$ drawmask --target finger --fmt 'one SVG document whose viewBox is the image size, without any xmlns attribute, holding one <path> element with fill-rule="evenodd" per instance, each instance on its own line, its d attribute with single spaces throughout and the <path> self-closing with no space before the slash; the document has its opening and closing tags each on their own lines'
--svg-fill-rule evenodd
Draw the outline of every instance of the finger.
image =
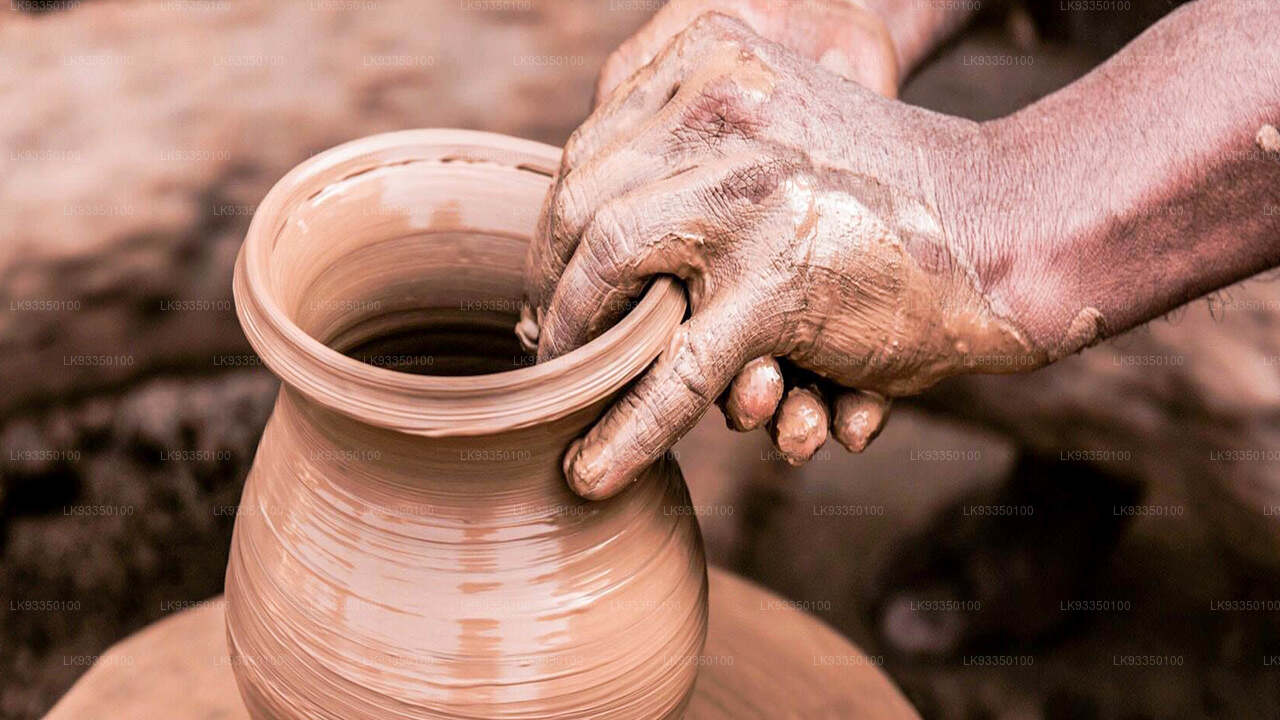
<svg viewBox="0 0 1280 720">
<path fill-rule="evenodd" d="M 516 334 L 524 350 L 528 352 L 537 352 L 543 312 L 551 290 L 563 269 L 562 261 L 553 257 L 557 250 L 553 248 L 551 236 L 553 219 L 551 209 L 559 188 L 559 179 L 549 186 L 539 215 L 539 219 L 527 251 L 524 270 L 524 293 L 519 322 L 516 327 Z M 556 272 L 552 279 L 545 275 L 551 272 Z"/>
<path fill-rule="evenodd" d="M 789 391 L 779 407 L 770 428 L 775 446 L 790 465 L 800 465 L 808 461 L 827 440 L 829 422 L 827 405 L 815 387 L 794 387 Z"/>
<path fill-rule="evenodd" d="M 888 417 L 891 404 L 891 399 L 870 391 L 852 390 L 838 393 L 832 405 L 833 410 L 831 425 L 832 434 L 838 442 L 851 452 L 861 452 L 881 431 Z"/>
<path fill-rule="evenodd" d="M 690 296 L 691 312 L 696 312 L 703 298 L 713 293 L 712 281 L 705 272 L 718 237 L 731 233 L 733 218 L 742 216 L 750 199 L 739 192 L 752 166 L 735 160 L 713 162 L 675 177 L 664 180 L 603 205 L 588 224 L 541 317 L 538 355 L 541 360 L 557 357 L 583 344 L 610 326 L 629 308 L 629 299 L 637 296 L 650 276 L 668 273 L 684 279 Z"/>
<path fill-rule="evenodd" d="M 565 269 L 541 319 L 538 350 L 538 362 L 550 360 L 583 345 L 625 312 L 628 299 L 639 294 L 647 274 L 658 270 L 650 261 L 654 245 L 662 238 L 653 236 L 658 225 L 648 223 L 641 229 L 642 218 L 634 211 L 638 203 L 633 200 L 612 202 L 601 210 L 587 228 L 582 241 Z"/>
<path fill-rule="evenodd" d="M 675 35 L 701 15 L 712 12 L 735 18 L 756 34 L 782 45 L 842 76 L 889 97 L 896 96 L 898 69 L 894 47 L 886 25 L 878 14 L 846 0 L 829 0 L 790 6 L 770 0 L 671 0 L 607 59 L 598 78 L 594 102 L 601 103 L 638 70 L 651 62 Z"/>
<path fill-rule="evenodd" d="M 680 11 L 688 18 L 669 25 L 644 55 L 644 61 L 619 65 L 618 76 L 605 91 L 597 95 L 597 107 L 566 143 L 563 160 L 569 170 L 575 169 L 637 128 L 660 111 L 701 72 L 715 65 L 708 52 L 720 41 L 733 41 L 740 49 L 758 39 L 736 11 L 742 0 L 723 0 L 709 4 L 706 0 L 696 0 L 692 3 L 680 1 L 679 6 L 692 8 Z M 611 57 L 610 61 L 625 54 L 628 43 Z M 667 5 L 660 14 L 676 7 L 676 2 Z M 727 72 L 733 68 L 721 66 L 715 69 Z"/>
<path fill-rule="evenodd" d="M 815 62 L 832 72 L 887 97 L 896 98 L 900 73 L 894 44 L 887 26 L 879 14 L 846 0 L 806 5 L 808 16 L 798 15 L 778 5 L 773 5 L 773 12 L 780 17 L 771 24 L 776 28 L 768 38 L 788 47 L 798 54 Z"/>
<path fill-rule="evenodd" d="M 685 30 L 635 84 L 635 95 L 620 98 L 588 119 L 566 146 L 558 178 L 547 196 L 526 265 L 526 299 L 532 310 L 527 314 L 535 319 L 539 309 L 544 311 L 587 223 L 601 204 L 651 182 L 667 178 L 686 169 L 689 159 L 674 152 L 670 128 L 678 127 L 686 103 L 672 99 L 696 96 L 698 89 L 682 82 L 686 69 L 698 63 L 701 56 L 694 46 L 711 39 L 730 36 L 743 37 L 747 30 L 742 24 L 718 14 L 706 14 Z M 700 143 L 696 147 L 705 162 L 708 148 Z"/>
<path fill-rule="evenodd" d="M 676 329 L 668 346 L 655 363 L 605 414 L 580 443 L 571 447 L 565 458 L 565 475 L 573 491 L 588 499 L 603 499 L 618 493 L 691 428 L 729 383 L 734 373 L 750 355 L 747 345 L 742 342 L 749 320 L 743 313 L 743 306 L 735 303 L 719 303 L 696 314 Z"/>
<path fill-rule="evenodd" d="M 527 302 L 535 310 L 545 310 L 565 268 L 576 249 L 584 229 L 602 205 L 630 190 L 671 175 L 673 170 L 659 147 L 651 147 L 642 142 L 634 142 L 616 148 L 595 158 L 578 170 L 560 178 L 550 191 L 543 208 L 537 231 L 526 261 L 525 285 Z"/>
<path fill-rule="evenodd" d="M 571 135 L 565 146 L 563 161 L 568 170 L 572 170 L 601 151 L 617 138 L 626 137 L 643 122 L 657 113 L 674 96 L 695 56 L 690 47 L 696 37 L 691 32 L 674 37 L 668 36 L 662 45 L 654 49 L 655 55 L 648 55 L 649 60 L 632 66 L 603 92 L 598 89 L 593 112 Z M 606 64 L 606 71 L 621 51 L 620 48 Z"/>
<path fill-rule="evenodd" d="M 763 356 L 751 360 L 735 376 L 726 394 L 724 402 L 724 412 L 729 428 L 743 432 L 753 430 L 761 426 L 773 416 L 782 398 L 784 387 L 783 375 L 777 360 L 770 356 Z"/>
<path fill-rule="evenodd" d="M 520 317 L 515 328 L 515 333 L 523 351 L 527 353 L 536 354 L 539 342 L 540 330 L 540 324 L 536 311 L 527 301 L 521 306 Z"/>
<path fill-rule="evenodd" d="M 597 80 L 595 96 L 597 102 L 606 97 L 618 86 L 642 67 L 651 63 L 672 40 L 702 16 L 713 13 L 733 18 L 760 35 L 762 28 L 767 29 L 768 23 L 762 22 L 755 2 L 748 0 L 671 0 L 632 36 L 622 43 L 606 61 Z"/>
</svg>

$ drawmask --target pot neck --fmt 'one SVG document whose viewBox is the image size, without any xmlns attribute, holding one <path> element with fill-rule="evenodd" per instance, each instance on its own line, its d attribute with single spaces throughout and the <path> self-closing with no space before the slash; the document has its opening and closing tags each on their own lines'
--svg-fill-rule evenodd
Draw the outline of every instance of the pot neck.
<svg viewBox="0 0 1280 720">
<path fill-rule="evenodd" d="M 291 391 L 360 425 L 414 436 L 474 439 L 460 444 L 480 449 L 525 430 L 555 435 L 557 455 L 562 426 L 580 432 L 608 398 L 641 372 L 660 353 L 685 310 L 683 291 L 670 278 L 658 278 L 624 320 L 583 347 L 544 364 L 467 377 L 416 375 L 363 363 L 325 344 L 337 337 L 371 337 L 424 322 L 424 314 L 446 309 L 456 313 L 506 311 L 514 319 L 522 295 L 524 254 L 560 152 L 549 146 L 492 134 L 450 130 L 414 130 L 374 136 L 342 145 L 302 163 L 276 184 L 258 208 L 237 262 L 233 290 L 242 327 L 257 353 Z"/>
<path fill-rule="evenodd" d="M 301 459 L 315 471 L 314 477 L 382 487 L 388 494 L 423 494 L 445 496 L 461 501 L 474 496 L 498 504 L 571 497 L 564 482 L 560 468 L 562 450 L 575 436 L 580 435 L 599 412 L 599 407 L 587 407 L 556 422 L 487 435 L 429 437 L 405 433 L 360 421 L 316 402 L 287 386 L 282 392 L 277 406 L 278 426 L 272 431 L 289 434 L 288 447 L 300 448 Z"/>
</svg>

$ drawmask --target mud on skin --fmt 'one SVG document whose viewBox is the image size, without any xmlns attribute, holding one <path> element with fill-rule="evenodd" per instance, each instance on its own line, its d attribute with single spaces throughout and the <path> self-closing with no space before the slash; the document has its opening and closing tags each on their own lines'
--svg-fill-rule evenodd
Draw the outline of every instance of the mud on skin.
<svg viewBox="0 0 1280 720">
<path fill-rule="evenodd" d="M 887 406 L 853 412 L 843 392 L 860 391 L 865 402 L 918 392 L 950 374 L 1032 371 L 1202 295 L 1280 264 L 1280 215 L 1266 212 L 1280 184 L 1276 55 L 1256 52 L 1256 37 L 1280 32 L 1280 8 L 1224 0 L 1183 5 L 1084 77 L 1010 116 L 979 124 L 887 100 L 813 61 L 815 34 L 800 42 L 772 30 L 797 53 L 751 32 L 750 24 L 713 14 L 702 16 L 618 86 L 569 141 L 529 259 L 523 336 L 545 360 L 579 346 L 614 321 L 612 309 L 656 275 L 677 276 L 688 290 L 691 314 L 655 365 L 588 435 L 568 464 L 570 485 L 589 498 L 610 496 L 688 429 L 751 359 L 779 357 L 787 386 L 795 386 L 789 367 L 820 375 L 835 437 L 855 451 L 875 435 Z M 738 387 L 767 386 L 768 363 L 754 363 Z M 754 407 L 729 424 L 746 429 L 774 408 Z M 789 427 L 786 402 L 770 428 Z M 807 444 L 799 442 L 787 458 L 801 461 Z M 894 56 L 909 69 L 913 51 Z M 1203 87 L 1223 86 L 1210 100 Z"/>
<path fill-rule="evenodd" d="M 653 275 L 677 275 L 687 288 L 692 313 L 652 369 L 609 411 L 565 464 L 574 490 L 592 499 L 613 495 L 697 421 L 703 411 L 733 383 L 724 404 L 735 429 L 760 427 L 782 398 L 770 389 L 778 358 L 837 384 L 823 401 L 821 439 L 783 431 L 813 424 L 815 396 L 785 401 L 770 426 L 788 460 L 803 461 L 829 431 L 849 449 L 862 449 L 884 421 L 888 397 L 913 393 L 974 365 L 972 356 L 1040 356 L 1019 330 L 986 302 L 972 263 L 980 250 L 946 222 L 956 201 L 955 190 L 969 169 L 960 160 L 981 144 L 979 125 L 891 102 L 757 36 L 737 20 L 713 14 L 702 17 L 615 91 L 569 140 L 528 259 L 526 278 L 528 301 L 520 335 L 545 361 L 581 345 L 613 324 L 621 299 L 637 295 Z M 786 417 L 789 408 L 809 419 Z"/>
</svg>

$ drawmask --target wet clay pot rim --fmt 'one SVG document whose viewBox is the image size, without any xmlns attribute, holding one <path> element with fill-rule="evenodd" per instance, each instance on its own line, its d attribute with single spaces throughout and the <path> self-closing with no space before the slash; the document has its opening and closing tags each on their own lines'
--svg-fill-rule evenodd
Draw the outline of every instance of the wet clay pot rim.
<svg viewBox="0 0 1280 720">
<path fill-rule="evenodd" d="M 237 313 L 244 332 L 263 362 L 285 383 L 324 406 L 366 423 L 407 433 L 434 437 L 487 435 L 550 422 L 607 398 L 636 376 L 661 352 L 686 309 L 682 288 L 669 277 L 656 278 L 638 304 L 619 323 L 583 347 L 548 362 L 498 373 L 466 376 L 416 375 L 370 365 L 337 352 L 302 330 L 282 309 L 272 289 L 269 270 L 275 243 L 293 209 L 345 181 L 377 169 L 428 163 L 439 166 L 454 163 L 493 166 L 497 183 L 504 173 L 530 173 L 551 180 L 559 163 L 560 150 L 549 145 L 491 133 L 451 129 L 418 129 L 374 135 L 337 146 L 299 164 L 274 185 L 256 210 L 236 263 L 233 288 Z"/>
</svg>

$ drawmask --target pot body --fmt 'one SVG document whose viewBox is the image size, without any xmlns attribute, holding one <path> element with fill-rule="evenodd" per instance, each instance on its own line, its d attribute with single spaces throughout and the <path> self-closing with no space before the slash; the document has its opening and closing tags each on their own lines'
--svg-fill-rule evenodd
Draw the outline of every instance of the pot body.
<svg viewBox="0 0 1280 720">
<path fill-rule="evenodd" d="M 675 461 L 661 459 L 628 491 L 606 502 L 585 502 L 568 491 L 560 469 L 564 448 L 594 421 L 621 386 L 647 366 L 683 307 L 646 298 L 627 321 L 584 348 L 579 359 L 468 377 L 420 377 L 358 362 L 335 351 L 370 348 L 440 373 L 463 374 L 522 366 L 511 331 L 520 295 L 524 249 L 549 177 L 557 152 L 545 146 L 472 133 L 417 131 L 357 142 L 313 159 L 280 182 L 260 207 L 236 268 L 237 309 L 252 345 L 284 382 L 244 489 L 226 579 L 228 641 L 241 694 L 254 718 L 676 718 L 690 699 L 706 629 L 707 586 L 703 544 Z M 409 352 L 402 341 L 408 329 L 429 341 Z M 351 216 L 359 202 L 368 214 Z"/>
<path fill-rule="evenodd" d="M 568 491 L 559 470 L 559 450 L 581 431 L 592 414 L 494 437 L 426 439 L 368 427 L 320 407 L 286 387 L 281 392 L 247 482 L 236 523 L 226 586 L 228 638 L 242 695 L 254 718 L 493 718 L 678 717 L 691 691 L 706 626 L 705 564 L 685 485 L 674 462 L 660 461 L 635 487 L 610 502 L 586 503 Z"/>
</svg>

